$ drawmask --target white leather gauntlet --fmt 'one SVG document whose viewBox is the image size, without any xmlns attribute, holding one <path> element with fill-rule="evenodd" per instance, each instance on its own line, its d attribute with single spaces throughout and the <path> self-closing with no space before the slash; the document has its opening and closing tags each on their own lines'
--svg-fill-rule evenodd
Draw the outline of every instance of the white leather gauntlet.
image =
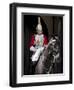
<svg viewBox="0 0 74 90">
<path fill-rule="evenodd" d="M 36 50 L 34 46 L 32 46 L 30 47 L 30 51 L 31 51 L 35 52 Z"/>
</svg>

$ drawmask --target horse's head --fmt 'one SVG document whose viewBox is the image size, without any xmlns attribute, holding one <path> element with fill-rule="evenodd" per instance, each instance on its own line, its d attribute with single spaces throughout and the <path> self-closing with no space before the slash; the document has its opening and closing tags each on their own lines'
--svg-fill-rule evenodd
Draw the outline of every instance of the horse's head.
<svg viewBox="0 0 74 90">
<path fill-rule="evenodd" d="M 60 48 L 60 41 L 58 37 L 56 36 L 54 37 L 52 37 L 49 41 L 48 46 L 45 48 L 48 50 L 48 54 L 50 54 L 52 51 L 53 55 L 55 52 L 55 54 L 59 52 Z"/>
<path fill-rule="evenodd" d="M 60 61 L 60 43 L 59 38 L 55 36 L 56 37 L 52 37 L 49 41 L 49 42 L 44 52 L 45 52 L 44 57 L 45 55 L 45 59 L 44 63 L 45 69 L 44 67 L 45 70 L 43 71 L 48 71 L 49 67 L 51 67 L 52 63 L 56 63 L 56 62 Z"/>
</svg>

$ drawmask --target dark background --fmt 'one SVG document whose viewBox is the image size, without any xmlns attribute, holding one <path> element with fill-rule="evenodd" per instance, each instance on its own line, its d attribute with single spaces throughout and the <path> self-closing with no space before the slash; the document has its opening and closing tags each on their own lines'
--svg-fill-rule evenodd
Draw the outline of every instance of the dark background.
<svg viewBox="0 0 74 90">
<path fill-rule="evenodd" d="M 56 68 L 53 68 L 53 72 L 51 73 L 63 73 L 63 16 L 58 16 L 48 15 L 50 16 L 46 15 L 48 16 L 44 15 L 28 15 L 22 14 L 22 75 L 31 75 L 32 73 L 32 67 L 30 57 L 29 45 L 32 34 L 35 34 L 36 32 L 36 26 L 38 23 L 38 16 L 42 17 L 41 18 L 41 25 L 42 23 L 43 32 L 48 38 L 49 41 L 51 37 L 56 35 L 57 37 L 58 35 L 61 43 L 61 53 L 60 51 L 61 55 L 61 63 L 57 64 Z"/>
</svg>

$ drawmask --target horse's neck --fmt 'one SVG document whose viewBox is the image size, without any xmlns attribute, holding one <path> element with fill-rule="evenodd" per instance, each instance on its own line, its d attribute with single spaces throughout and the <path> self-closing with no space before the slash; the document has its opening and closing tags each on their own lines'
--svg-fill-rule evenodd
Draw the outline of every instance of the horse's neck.
<svg viewBox="0 0 74 90">
<path fill-rule="evenodd" d="M 47 54 L 49 50 L 50 42 L 49 42 L 46 48 L 45 48 L 43 53 L 46 55 Z"/>
</svg>

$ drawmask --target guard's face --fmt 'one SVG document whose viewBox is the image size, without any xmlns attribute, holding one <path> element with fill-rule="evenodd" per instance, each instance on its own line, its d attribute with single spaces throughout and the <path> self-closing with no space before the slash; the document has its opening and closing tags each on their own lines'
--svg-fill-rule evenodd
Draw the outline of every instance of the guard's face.
<svg viewBox="0 0 74 90">
<path fill-rule="evenodd" d="M 42 30 L 37 30 L 37 34 L 42 34 Z"/>
</svg>

